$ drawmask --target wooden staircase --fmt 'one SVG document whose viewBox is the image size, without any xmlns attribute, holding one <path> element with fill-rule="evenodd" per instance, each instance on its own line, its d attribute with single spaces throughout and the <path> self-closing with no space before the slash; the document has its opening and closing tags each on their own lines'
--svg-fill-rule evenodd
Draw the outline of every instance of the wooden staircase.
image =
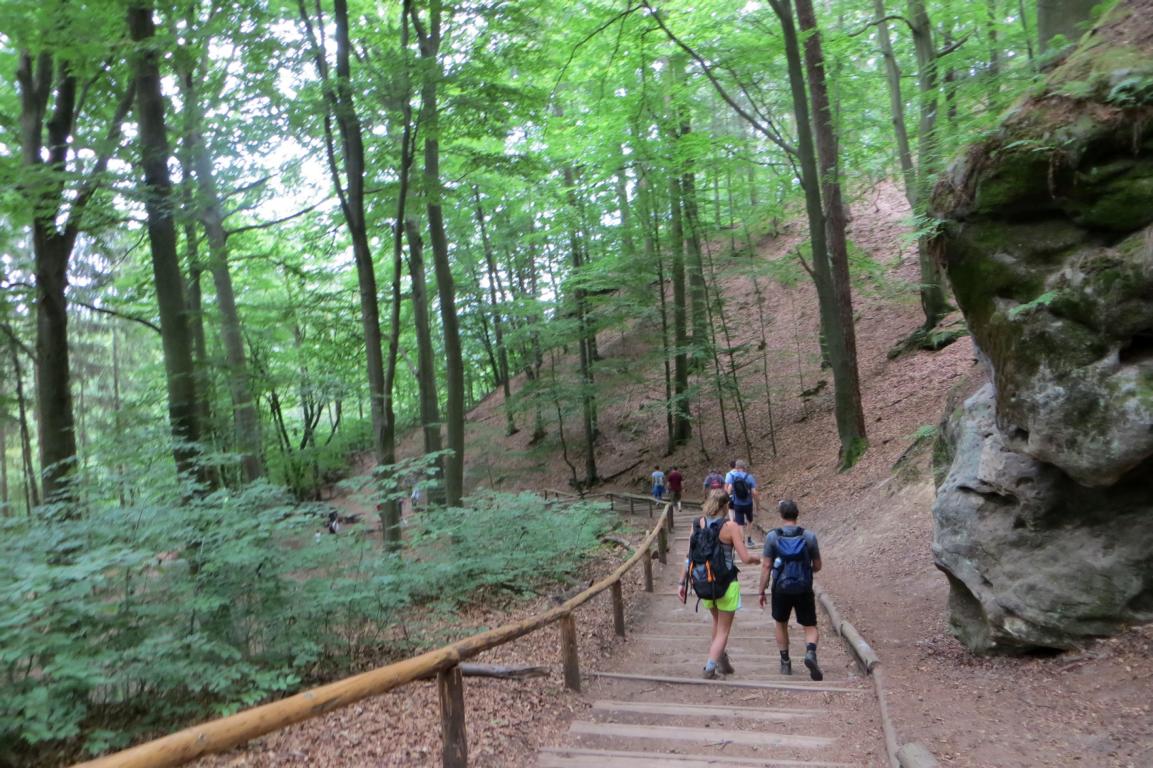
<svg viewBox="0 0 1153 768">
<path fill-rule="evenodd" d="M 822 634 L 818 653 L 825 680 L 814 683 L 803 665 L 803 634 L 800 626 L 789 627 L 794 675 L 781 676 L 771 617 L 756 604 L 760 566 L 749 566 L 741 572 L 742 602 L 727 649 L 736 673 L 709 681 L 701 676 L 709 642 L 711 619 L 705 608 L 695 612 L 695 596 L 682 605 L 676 593 L 695 508 L 678 513 L 667 566 L 655 568 L 655 593 L 641 595 L 620 650 L 599 671 L 584 671 L 582 689 L 588 708 L 583 718 L 572 723 L 561 744 L 540 748 L 537 765 L 541 768 L 768 768 L 791 766 L 809 768 L 887 766 L 879 714 L 873 688 L 821 614 Z"/>
</svg>

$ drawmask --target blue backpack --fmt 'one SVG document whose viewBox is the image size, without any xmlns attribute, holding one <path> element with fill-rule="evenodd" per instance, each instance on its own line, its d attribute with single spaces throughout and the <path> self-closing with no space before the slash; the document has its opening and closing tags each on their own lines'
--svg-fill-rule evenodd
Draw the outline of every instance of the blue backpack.
<svg viewBox="0 0 1153 768">
<path fill-rule="evenodd" d="M 794 534 L 786 536 L 781 528 L 776 529 L 776 548 L 778 563 L 774 563 L 774 574 L 773 591 L 782 594 L 804 594 L 812 590 L 813 580 L 812 557 L 808 550 L 804 529 L 799 527 Z"/>
</svg>

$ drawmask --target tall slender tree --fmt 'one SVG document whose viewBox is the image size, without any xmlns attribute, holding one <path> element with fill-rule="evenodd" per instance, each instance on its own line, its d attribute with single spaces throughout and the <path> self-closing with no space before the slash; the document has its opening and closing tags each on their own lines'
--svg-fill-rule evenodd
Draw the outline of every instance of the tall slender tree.
<svg viewBox="0 0 1153 768">
<path fill-rule="evenodd" d="M 198 473 L 197 444 L 201 439 L 191 335 L 189 331 L 183 278 L 176 247 L 176 232 L 172 213 L 175 209 L 168 166 L 170 155 L 165 118 L 165 102 L 159 65 L 160 52 L 154 44 L 155 26 L 151 4 L 132 4 L 127 11 L 128 30 L 136 48 L 133 54 L 139 146 L 144 177 L 145 199 L 152 264 L 158 303 L 167 382 L 169 415 L 174 441 L 174 457 L 180 473 Z"/>
<path fill-rule="evenodd" d="M 65 53 L 67 35 L 84 23 L 72 17 L 73 10 L 63 2 L 53 2 L 44 9 L 49 31 L 39 49 L 25 48 L 19 52 L 16 77 L 20 95 L 19 133 L 25 174 L 22 190 L 32 206 L 32 237 L 36 291 L 36 385 L 40 457 L 45 498 L 60 498 L 67 495 L 67 479 L 77 458 L 69 344 L 67 287 L 69 262 L 82 226 L 85 210 L 99 187 L 121 134 L 121 127 L 133 104 L 135 82 L 131 80 L 105 125 L 105 136 L 88 149 L 95 149 L 95 161 L 85 169 L 74 144 L 76 124 L 83 104 L 98 80 L 81 83 L 76 72 L 81 64 Z M 69 202 L 66 192 L 75 191 Z"/>
<path fill-rule="evenodd" d="M 443 4 L 441 0 L 429 0 L 427 23 L 422 22 L 420 14 L 412 6 L 408 9 L 419 44 L 424 76 L 421 87 L 421 107 L 420 124 L 424 139 L 424 160 L 423 187 L 439 302 L 446 360 L 446 402 L 445 413 L 448 453 L 444 461 L 445 501 L 451 506 L 459 505 L 463 495 L 465 448 L 465 378 L 458 316 L 456 306 L 455 290 L 444 218 L 443 193 L 440 171 L 440 129 L 438 91 L 441 74 L 440 48 L 442 40 Z"/>
<path fill-rule="evenodd" d="M 352 244 L 358 282 L 361 319 L 369 393 L 373 451 L 377 462 L 383 464 L 389 459 L 384 437 L 391 428 L 386 419 L 385 377 L 375 269 L 366 219 L 365 192 L 365 156 L 362 124 L 356 108 L 351 77 L 352 44 L 347 0 L 333 0 L 333 23 L 335 34 L 335 73 L 329 63 L 323 32 L 325 23 L 317 3 L 315 19 L 304 0 L 298 0 L 298 12 L 309 43 L 313 60 L 324 91 L 326 110 L 324 118 L 325 149 L 330 174 L 340 202 L 340 207 Z"/>
</svg>

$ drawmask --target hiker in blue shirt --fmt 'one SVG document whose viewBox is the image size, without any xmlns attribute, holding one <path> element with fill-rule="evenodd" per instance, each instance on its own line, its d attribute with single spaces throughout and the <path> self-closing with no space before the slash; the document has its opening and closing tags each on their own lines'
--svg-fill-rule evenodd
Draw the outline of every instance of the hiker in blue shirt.
<svg viewBox="0 0 1153 768">
<path fill-rule="evenodd" d="M 823 680 L 823 674 L 817 662 L 818 632 L 815 595 L 813 588 L 813 574 L 821 570 L 822 562 L 816 534 L 797 525 L 799 510 L 794 500 L 782 500 L 777 504 L 784 525 L 767 533 L 762 554 L 762 571 L 759 593 L 759 604 L 763 609 L 766 604 L 766 590 L 772 577 L 771 610 L 780 657 L 780 672 L 787 675 L 792 673 L 789 651 L 788 621 L 791 613 L 795 610 L 798 623 L 803 627 L 806 644 L 804 663 L 814 681 Z"/>
<path fill-rule="evenodd" d="M 725 475 L 725 491 L 729 495 L 733 521 L 741 527 L 748 546 L 753 546 L 753 540 L 749 534 L 750 526 L 756 510 L 758 493 L 755 477 L 747 472 L 747 463 L 742 459 L 738 459 L 733 464 L 733 468 Z"/>
<path fill-rule="evenodd" d="M 665 474 L 657 465 L 651 475 L 652 489 L 652 496 L 658 501 L 662 501 L 665 489 Z"/>
</svg>

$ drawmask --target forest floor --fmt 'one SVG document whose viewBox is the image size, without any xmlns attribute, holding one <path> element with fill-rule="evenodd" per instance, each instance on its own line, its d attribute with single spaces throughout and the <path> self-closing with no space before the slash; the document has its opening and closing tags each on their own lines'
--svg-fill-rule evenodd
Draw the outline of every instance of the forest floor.
<svg viewBox="0 0 1153 768">
<path fill-rule="evenodd" d="M 820 578 L 844 614 L 876 649 L 887 671 L 889 701 L 900 740 L 924 742 L 943 765 L 971 768 L 1014 768 L 1030 766 L 1153 767 L 1153 627 L 1140 627 L 1067 653 L 1046 656 L 975 658 L 948 632 L 947 579 L 933 567 L 931 440 L 916 440 L 983 382 L 985 374 L 967 337 L 939 352 L 917 352 L 889 361 L 887 352 L 919 323 L 916 252 L 907 230 L 908 209 L 897 187 L 885 183 L 859 195 L 852 207 L 851 239 L 881 267 L 858 275 L 855 302 L 861 389 L 871 447 L 855 468 L 839 474 L 831 388 L 815 351 L 817 320 L 815 294 L 807 278 L 789 285 L 751 277 L 766 264 L 788 259 L 805 233 L 794 225 L 758 242 L 754 254 L 719 255 L 723 243 L 712 243 L 733 347 L 761 344 L 757 292 L 767 319 L 765 357 L 742 371 L 748 443 L 729 407 L 727 446 L 716 403 L 693 405 L 704 432 L 670 456 L 665 454 L 662 365 L 652 355 L 660 347 L 645 323 L 601 335 L 599 385 L 613 393 L 599 403 L 598 474 L 616 479 L 598 490 L 645 491 L 652 466 L 678 466 L 687 478 L 687 497 L 696 498 L 706 470 L 743 456 L 758 479 L 766 511 L 757 522 L 771 528 L 776 498 L 792 497 L 800 504 L 802 524 L 818 532 L 825 566 Z M 216 766 L 366 766 L 437 765 L 439 760 L 439 717 L 434 684 L 417 684 L 260 740 L 248 747 L 201 763 Z M 556 670 L 550 679 L 515 682 L 468 680 L 470 763 L 477 766 L 532 766 L 537 745 L 554 742 L 583 703 L 561 687 Z M 529 446 L 529 430 L 504 435 L 503 397 L 497 391 L 470 412 L 468 485 L 506 489 L 566 488 L 570 473 L 555 435 Z M 580 623 L 582 665 L 613 651 L 611 617 L 608 610 L 589 610 Z M 485 662 L 555 663 L 558 644 L 555 628 L 523 639 Z M 480 623 L 516 618 L 548 603 L 470 617 Z M 570 432 L 569 459 L 581 467 L 580 447 Z M 635 600 L 637 584 L 630 585 L 625 597 Z M 771 418 L 764 383 L 772 394 Z"/>
</svg>

